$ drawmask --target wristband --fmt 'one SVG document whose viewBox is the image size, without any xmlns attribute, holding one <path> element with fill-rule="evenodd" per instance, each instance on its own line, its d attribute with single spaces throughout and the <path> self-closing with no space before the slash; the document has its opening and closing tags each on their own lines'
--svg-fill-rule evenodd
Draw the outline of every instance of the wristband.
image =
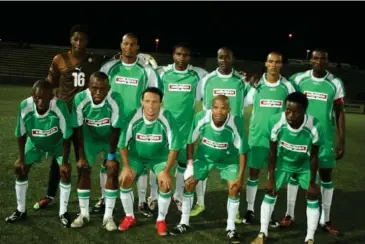
<svg viewBox="0 0 365 244">
<path fill-rule="evenodd" d="M 115 158 L 115 153 L 108 153 L 107 158 L 107 160 L 114 160 Z"/>
<path fill-rule="evenodd" d="M 190 158 L 187 162 L 188 165 L 192 165 L 193 164 L 193 160 L 191 159 Z"/>
</svg>

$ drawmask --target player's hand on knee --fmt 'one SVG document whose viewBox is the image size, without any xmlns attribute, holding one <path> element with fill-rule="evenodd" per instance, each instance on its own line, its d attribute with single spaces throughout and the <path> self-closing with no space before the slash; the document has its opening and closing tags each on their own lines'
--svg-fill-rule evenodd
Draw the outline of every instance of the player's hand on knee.
<svg viewBox="0 0 365 244">
<path fill-rule="evenodd" d="M 129 167 L 131 166 L 125 166 L 119 176 L 118 180 L 121 186 L 123 186 L 124 185 L 126 181 L 132 181 L 133 179 L 133 173 L 131 168 Z"/>
<path fill-rule="evenodd" d="M 83 168 L 88 167 L 88 163 L 86 159 L 82 158 L 80 158 L 77 164 L 77 166 L 79 169 Z"/>
<path fill-rule="evenodd" d="M 70 182 L 70 178 L 72 169 L 70 164 L 68 163 L 62 163 L 62 165 L 60 167 L 60 173 L 61 179 L 62 179 L 67 182 Z"/>
<path fill-rule="evenodd" d="M 172 178 L 170 174 L 167 172 L 163 171 L 159 173 L 158 178 L 159 186 L 160 186 L 164 189 L 169 190 L 167 189 L 172 189 Z"/>
<path fill-rule="evenodd" d="M 21 159 L 19 159 L 15 161 L 14 166 L 15 170 L 15 174 L 19 177 L 23 177 L 27 175 L 28 171 L 28 166 L 24 163 L 26 162 L 19 160 Z"/>
<path fill-rule="evenodd" d="M 193 162 L 192 160 L 188 160 L 186 169 L 184 173 L 184 179 L 185 181 L 190 178 L 194 175 L 194 171 Z"/>
<path fill-rule="evenodd" d="M 242 180 L 240 177 L 238 178 L 232 182 L 230 186 L 230 190 L 234 190 L 235 189 L 239 191 L 241 188 L 243 184 L 242 181 Z"/>
</svg>

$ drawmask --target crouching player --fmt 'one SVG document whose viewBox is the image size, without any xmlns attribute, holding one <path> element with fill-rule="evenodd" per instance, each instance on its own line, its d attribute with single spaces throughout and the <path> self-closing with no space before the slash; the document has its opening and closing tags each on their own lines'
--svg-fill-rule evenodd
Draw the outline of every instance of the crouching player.
<svg viewBox="0 0 365 244">
<path fill-rule="evenodd" d="M 259 235 L 250 244 L 261 244 L 266 243 L 266 239 L 268 235 L 268 227 L 273 210 L 276 202 L 277 194 L 281 187 L 287 184 L 291 176 L 295 173 L 301 187 L 306 190 L 307 204 L 307 235 L 305 239 L 305 243 L 314 243 L 314 234 L 318 224 L 319 216 L 319 205 L 318 200 L 319 192 L 319 188 L 316 184 L 316 174 L 318 167 L 318 152 L 324 141 L 322 129 L 317 119 L 307 114 L 308 101 L 305 95 L 299 92 L 294 92 L 287 96 L 286 103 L 285 112 L 277 114 L 272 116 L 269 122 L 270 149 L 269 160 L 269 179 L 267 183 L 267 192 L 261 206 L 261 229 Z"/>
<path fill-rule="evenodd" d="M 115 231 L 117 227 L 113 219 L 113 211 L 118 193 L 118 179 L 119 165 L 116 159 L 116 151 L 123 119 L 123 102 L 119 93 L 111 91 L 107 75 L 98 71 L 91 75 L 89 83 L 89 88 L 77 94 L 74 100 L 72 115 L 73 124 L 80 142 L 79 151 L 80 158 L 77 165 L 78 169 L 78 187 L 77 191 L 79 200 L 79 204 L 81 213 L 71 224 L 71 228 L 78 228 L 82 227 L 89 222 L 90 218 L 89 213 L 89 204 L 91 184 L 91 170 L 97 155 L 101 152 L 107 154 L 105 166 L 107 170 L 107 178 L 105 186 L 105 202 L 106 206 L 103 221 L 103 227 L 108 231 Z"/>
<path fill-rule="evenodd" d="M 5 219 L 6 222 L 12 223 L 26 218 L 26 195 L 28 187 L 28 174 L 33 163 L 39 162 L 43 156 L 48 156 L 56 158 L 60 168 L 60 201 L 59 218 L 62 226 L 69 227 L 70 223 L 67 207 L 71 189 L 70 179 L 71 171 L 69 160 L 70 147 L 71 143 L 70 138 L 72 134 L 72 128 L 69 111 L 65 102 L 54 97 L 52 85 L 44 80 L 38 80 L 33 87 L 32 96 L 22 101 L 19 107 L 15 134 L 18 139 L 19 153 L 19 157 L 15 164 L 17 209 L 10 216 Z"/>
<path fill-rule="evenodd" d="M 167 226 L 165 220 L 171 200 L 171 191 L 172 185 L 171 170 L 174 165 L 176 158 L 181 147 L 177 123 L 170 112 L 161 108 L 163 96 L 162 92 L 159 88 L 150 87 L 143 91 L 142 96 L 142 107 L 131 113 L 127 120 L 126 127 L 123 131 L 118 145 L 124 166 L 119 178 L 120 188 L 120 196 L 124 210 L 126 215 L 120 224 L 119 230 L 124 231 L 133 226 L 136 222 L 133 209 L 134 196 L 132 190 L 132 185 L 143 172 L 145 168 L 150 168 L 157 177 L 159 191 L 159 195 L 157 200 L 158 210 L 158 216 L 156 224 L 157 231 L 160 236 L 167 235 Z"/>
<path fill-rule="evenodd" d="M 213 98 L 212 106 L 210 110 L 202 111 L 195 116 L 188 140 L 187 151 L 188 165 L 184 174 L 185 184 L 185 188 L 183 196 L 182 213 L 180 224 L 175 227 L 171 232 L 172 235 L 184 234 L 189 228 L 189 218 L 191 209 L 193 202 L 193 192 L 198 181 L 207 179 L 210 169 L 217 168 L 220 172 L 221 178 L 228 181 L 228 194 L 227 209 L 228 213 L 226 233 L 231 243 L 240 243 L 238 234 L 235 229 L 235 218 L 238 211 L 240 198 L 239 197 L 240 190 L 242 186 L 244 172 L 246 164 L 246 152 L 248 148 L 247 140 L 244 134 L 243 118 L 230 114 L 229 98 L 223 95 L 219 95 Z M 200 142 L 193 158 L 194 143 L 197 139 Z"/>
</svg>

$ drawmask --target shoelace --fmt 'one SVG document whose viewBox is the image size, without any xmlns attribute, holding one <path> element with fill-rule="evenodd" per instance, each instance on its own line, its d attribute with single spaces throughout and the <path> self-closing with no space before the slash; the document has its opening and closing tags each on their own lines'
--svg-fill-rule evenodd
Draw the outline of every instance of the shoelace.
<svg viewBox="0 0 365 244">
<path fill-rule="evenodd" d="M 229 231 L 227 234 L 228 237 L 230 238 L 234 237 L 236 232 L 234 231 Z"/>
<path fill-rule="evenodd" d="M 186 231 L 187 230 L 185 226 L 183 225 L 179 225 L 175 228 L 181 233 L 182 233 Z"/>
</svg>

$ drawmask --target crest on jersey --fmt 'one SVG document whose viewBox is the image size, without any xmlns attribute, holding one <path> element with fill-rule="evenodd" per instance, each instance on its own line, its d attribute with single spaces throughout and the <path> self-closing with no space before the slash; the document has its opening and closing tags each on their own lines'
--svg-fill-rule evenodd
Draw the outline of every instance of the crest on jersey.
<svg viewBox="0 0 365 244">
<path fill-rule="evenodd" d="M 236 96 L 236 89 L 213 89 L 213 95 L 215 96 L 220 95 L 224 95 L 228 97 L 232 97 Z"/>
<path fill-rule="evenodd" d="M 327 101 L 328 97 L 328 94 L 318 92 L 308 91 L 304 91 L 304 93 L 307 97 L 308 99 L 317 100 L 323 101 Z"/>
<path fill-rule="evenodd" d="M 190 92 L 191 90 L 191 85 L 189 84 L 169 84 L 168 89 L 169 87 L 169 91 L 178 92 Z"/>
<path fill-rule="evenodd" d="M 282 100 L 277 100 L 265 99 L 261 99 L 260 102 L 260 107 L 266 107 L 281 108 L 283 104 Z"/>
<path fill-rule="evenodd" d="M 228 148 L 228 143 L 222 142 L 216 142 L 212 140 L 210 140 L 205 137 L 203 137 L 202 142 L 205 145 L 209 147 L 214 149 L 223 150 Z"/>
<path fill-rule="evenodd" d="M 110 119 L 111 118 L 102 118 L 104 119 L 97 120 L 85 119 L 85 122 L 88 126 L 97 127 L 109 126 L 111 124 Z"/>
<path fill-rule="evenodd" d="M 136 136 L 136 140 L 142 142 L 158 143 L 162 142 L 162 135 L 156 134 L 145 134 L 137 133 Z"/>
<path fill-rule="evenodd" d="M 52 127 L 51 129 L 45 130 L 36 129 L 32 129 L 32 136 L 37 137 L 47 137 L 52 135 L 58 132 L 58 128 L 56 127 Z"/>
<path fill-rule="evenodd" d="M 284 141 L 280 141 L 280 146 L 286 149 L 294 152 L 305 153 L 307 152 L 308 147 L 305 145 L 297 145 L 289 143 Z"/>
</svg>

